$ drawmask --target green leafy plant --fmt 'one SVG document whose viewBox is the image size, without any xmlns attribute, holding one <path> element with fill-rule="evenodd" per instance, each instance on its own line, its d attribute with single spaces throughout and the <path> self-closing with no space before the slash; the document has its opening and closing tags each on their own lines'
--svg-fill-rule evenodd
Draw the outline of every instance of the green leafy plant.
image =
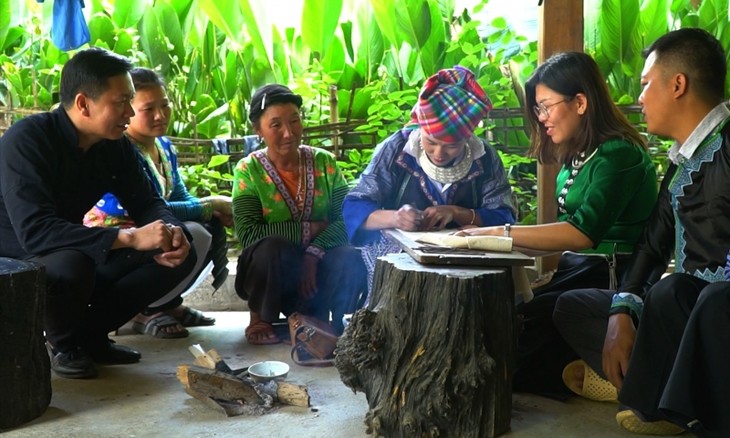
<svg viewBox="0 0 730 438">
<path fill-rule="evenodd" d="M 509 182 L 512 188 L 512 195 L 514 204 L 517 211 L 517 219 L 519 223 L 527 225 L 536 223 L 537 204 L 536 203 L 536 182 L 535 169 L 536 165 L 535 160 L 519 154 L 515 154 L 498 151 L 501 160 L 503 165 L 506 170 Z"/>
<path fill-rule="evenodd" d="M 238 137 L 252 133 L 247 120 L 249 99 L 255 88 L 272 81 L 287 84 L 305 97 L 305 124 L 318 126 L 334 118 L 329 105 L 330 88 L 336 86 L 339 120 L 365 120 L 359 132 L 374 132 L 380 141 L 407 123 L 420 86 L 431 73 L 459 64 L 471 69 L 498 109 L 520 107 L 520 86 L 537 66 L 537 44 L 515 33 L 503 17 L 490 18 L 490 35 L 480 35 L 481 23 L 471 18 L 489 1 L 484 0 L 472 10 L 456 12 L 454 0 L 304 0 L 300 25 L 284 29 L 254 0 L 89 0 L 91 44 L 112 49 L 139 64 L 158 70 L 166 79 L 175 114 L 170 135 L 192 138 Z M 717 36 L 725 48 L 730 46 L 728 0 L 703 0 L 697 8 L 692 0 L 588 0 L 586 8 L 586 50 L 595 57 L 608 81 L 613 99 L 620 104 L 634 104 L 640 91 L 639 74 L 643 64 L 640 50 L 666 31 L 687 26 L 703 27 Z M 8 0 L 0 2 L 0 106 L 48 108 L 56 102 L 61 68 L 71 54 L 57 50 L 48 36 L 51 4 L 38 5 L 34 0 Z M 530 217 L 533 206 L 534 161 L 518 162 L 528 144 L 521 114 L 494 118 L 478 130 L 478 135 L 492 135 L 513 181 L 523 220 Z M 209 167 L 208 163 L 187 170 L 189 184 L 202 194 L 226 188 L 229 181 L 223 165 Z M 368 163 L 372 150 L 346 154 L 340 165 L 350 181 L 354 180 Z M 661 174 L 667 144 L 651 139 L 655 162 Z M 358 143 L 357 134 L 342 139 Z"/>
<path fill-rule="evenodd" d="M 369 164 L 372 158 L 373 150 L 371 149 L 366 149 L 361 151 L 356 149 L 350 149 L 347 154 L 347 161 L 338 161 L 337 163 L 348 183 L 353 184 L 355 183 L 357 179 Z"/>
<path fill-rule="evenodd" d="M 694 1 L 686 0 L 591 0 L 592 7 L 586 8 L 591 12 L 586 19 L 588 23 L 595 23 L 595 26 L 586 26 L 586 51 L 595 58 L 608 82 L 614 101 L 621 105 L 635 104 L 640 92 L 640 75 L 643 64 L 642 50 L 666 32 L 683 27 L 700 27 L 715 35 L 724 47 L 730 47 L 730 31 L 727 0 L 702 0 L 697 8 Z M 726 78 L 726 88 L 730 88 L 730 78 Z M 730 61 L 730 50 L 726 53 Z"/>
<path fill-rule="evenodd" d="M 211 195 L 223 195 L 230 196 L 232 187 L 233 176 L 230 172 L 230 166 L 228 166 L 230 159 L 230 155 L 213 155 L 207 163 L 184 166 L 179 166 L 179 171 L 182 179 L 191 194 L 197 197 L 203 197 Z"/>
</svg>

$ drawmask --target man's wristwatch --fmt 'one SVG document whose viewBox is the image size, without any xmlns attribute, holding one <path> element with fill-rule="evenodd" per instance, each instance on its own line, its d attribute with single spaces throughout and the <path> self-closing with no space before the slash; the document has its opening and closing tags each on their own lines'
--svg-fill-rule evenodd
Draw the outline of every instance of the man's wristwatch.
<svg viewBox="0 0 730 438">
<path fill-rule="evenodd" d="M 508 223 L 504 225 L 503 234 L 506 237 L 510 237 L 511 229 L 511 224 Z"/>
</svg>

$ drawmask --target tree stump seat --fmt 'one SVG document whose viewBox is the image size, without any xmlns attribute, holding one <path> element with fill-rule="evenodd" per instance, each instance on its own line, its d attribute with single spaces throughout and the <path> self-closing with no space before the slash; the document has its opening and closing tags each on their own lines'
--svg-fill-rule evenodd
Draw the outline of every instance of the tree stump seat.
<svg viewBox="0 0 730 438">
<path fill-rule="evenodd" d="M 0 378 L 2 390 L 0 394 L 0 431 L 18 426 L 42 415 L 49 405 L 51 398 L 50 360 L 45 345 L 43 330 L 45 308 L 46 284 L 45 269 L 40 265 L 24 261 L 0 257 L 0 341 L 3 351 L 0 355 Z"/>
<path fill-rule="evenodd" d="M 373 293 L 369 306 L 356 312 L 338 344 L 336 364 L 342 380 L 349 388 L 366 393 L 369 406 L 365 421 L 368 433 L 386 437 L 493 437 L 509 431 L 512 405 L 511 377 L 516 345 L 516 322 L 511 268 L 431 266 L 421 264 L 405 253 L 383 256 L 376 263 Z"/>
</svg>

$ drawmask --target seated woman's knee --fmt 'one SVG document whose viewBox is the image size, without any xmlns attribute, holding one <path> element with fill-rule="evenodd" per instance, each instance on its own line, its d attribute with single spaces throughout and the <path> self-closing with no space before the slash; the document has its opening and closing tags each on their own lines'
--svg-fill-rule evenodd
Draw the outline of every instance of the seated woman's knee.
<svg viewBox="0 0 730 438">
<path fill-rule="evenodd" d="M 294 244 L 287 238 L 282 236 L 274 235 L 263 238 L 257 242 L 256 246 L 257 250 L 262 251 L 269 253 L 280 253 L 287 250 L 295 250 L 296 248 Z"/>
<path fill-rule="evenodd" d="M 212 239 L 211 235 L 201 223 L 190 221 L 184 223 L 193 238 L 192 245 L 197 253 L 199 258 L 205 257 L 211 244 Z"/>
</svg>

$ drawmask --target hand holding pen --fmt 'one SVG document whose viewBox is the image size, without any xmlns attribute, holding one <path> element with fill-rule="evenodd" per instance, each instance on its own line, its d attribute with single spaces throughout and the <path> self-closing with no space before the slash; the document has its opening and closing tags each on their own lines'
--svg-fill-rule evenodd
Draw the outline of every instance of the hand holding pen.
<svg viewBox="0 0 730 438">
<path fill-rule="evenodd" d="M 410 204 L 406 204 L 395 212 L 395 228 L 397 228 L 406 231 L 418 231 L 421 227 L 424 219 L 424 215 L 423 211 L 417 209 Z"/>
</svg>

